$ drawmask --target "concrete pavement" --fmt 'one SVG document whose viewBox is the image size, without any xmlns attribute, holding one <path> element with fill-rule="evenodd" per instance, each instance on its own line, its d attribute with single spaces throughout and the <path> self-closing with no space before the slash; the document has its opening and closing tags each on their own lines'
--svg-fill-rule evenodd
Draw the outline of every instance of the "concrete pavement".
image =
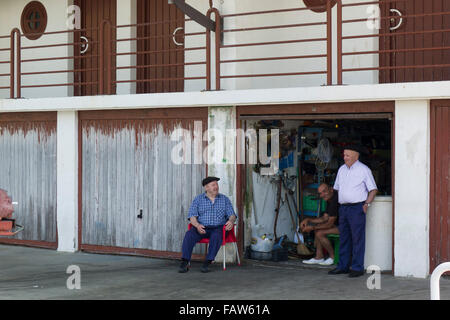
<svg viewBox="0 0 450 320">
<path fill-rule="evenodd" d="M 396 278 L 391 275 L 381 274 L 380 279 L 381 288 L 370 290 L 367 286 L 368 275 L 353 279 L 343 275 L 330 276 L 326 273 L 331 267 L 306 266 L 297 261 L 265 263 L 247 259 L 242 266 L 228 265 L 227 270 L 222 271 L 220 262 L 213 264 L 210 273 L 204 274 L 200 272 L 201 263 L 193 262 L 190 272 L 183 274 L 177 273 L 179 261 L 128 256 L 92 254 L 80 252 L 74 253 L 64 253 L 51 250 L 16 246 L 0 245 L 0 300 L 17 299 L 34 300 L 50 299 L 77 300 L 118 299 L 135 300 L 144 299 L 185 300 L 224 299 L 249 300 L 293 300 L 300 299 L 317 300 L 321 299 L 340 300 L 395 300 L 399 299 L 428 300 L 430 296 L 429 287 L 429 279 Z M 450 299 L 450 278 L 441 278 L 441 299 Z M 80 271 L 80 289 L 67 289 L 76 286 L 75 273 L 66 273 L 69 266 L 76 266 Z"/>
</svg>

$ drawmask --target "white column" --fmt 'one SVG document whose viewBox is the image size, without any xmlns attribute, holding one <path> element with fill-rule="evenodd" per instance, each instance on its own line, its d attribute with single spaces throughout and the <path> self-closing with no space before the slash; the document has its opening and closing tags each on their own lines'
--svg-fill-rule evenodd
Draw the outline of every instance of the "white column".
<svg viewBox="0 0 450 320">
<path fill-rule="evenodd" d="M 429 273 L 429 192 L 430 170 L 430 104 L 428 100 L 419 100 L 417 101 L 396 101 L 395 110 L 395 190 L 394 199 L 395 203 L 394 230 L 394 270 L 395 276 L 409 276 L 421 278 L 427 277 Z"/>
<path fill-rule="evenodd" d="M 238 215 L 237 209 L 236 198 L 236 136 L 234 135 L 236 126 L 236 107 L 210 107 L 208 113 L 208 176 L 215 176 L 220 178 L 219 185 L 219 192 L 225 195 L 229 198 L 233 205 L 236 215 Z M 232 244 L 227 244 L 226 249 L 226 262 L 235 262 L 236 254 Z M 216 257 L 216 261 L 223 262 L 223 248 L 221 248 Z"/>
<path fill-rule="evenodd" d="M 57 211 L 58 251 L 73 252 L 78 251 L 78 154 L 78 117 L 76 111 L 59 111 L 57 115 Z"/>
</svg>

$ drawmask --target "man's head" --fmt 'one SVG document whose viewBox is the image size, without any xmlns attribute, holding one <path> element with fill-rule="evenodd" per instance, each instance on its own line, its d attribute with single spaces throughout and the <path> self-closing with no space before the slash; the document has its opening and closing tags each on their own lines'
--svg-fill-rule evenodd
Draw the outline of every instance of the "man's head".
<svg viewBox="0 0 450 320">
<path fill-rule="evenodd" d="M 360 153 L 359 152 L 357 148 L 354 148 L 350 147 L 345 149 L 344 150 L 343 156 L 345 164 L 349 167 L 351 167 L 359 158 Z"/>
<path fill-rule="evenodd" d="M 11 217 L 13 212 L 14 212 L 14 208 L 10 198 L 6 190 L 0 189 L 0 218 L 9 218 Z"/>
<path fill-rule="evenodd" d="M 327 201 L 332 198 L 333 194 L 333 190 L 328 184 L 324 183 L 323 183 L 319 185 L 318 190 L 319 196 L 326 201 Z"/>
<path fill-rule="evenodd" d="M 219 189 L 218 182 L 220 179 L 221 178 L 213 177 L 208 177 L 204 179 L 203 178 L 202 184 L 204 187 L 207 194 L 214 197 L 219 193 Z"/>
</svg>

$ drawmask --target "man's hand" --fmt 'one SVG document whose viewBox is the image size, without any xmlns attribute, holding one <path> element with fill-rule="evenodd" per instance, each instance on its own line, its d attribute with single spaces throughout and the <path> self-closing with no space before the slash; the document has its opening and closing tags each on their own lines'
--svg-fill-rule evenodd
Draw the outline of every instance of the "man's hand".
<svg viewBox="0 0 450 320">
<path fill-rule="evenodd" d="M 225 229 L 226 231 L 230 231 L 233 227 L 234 224 L 236 220 L 236 216 L 234 214 L 230 216 L 228 221 L 227 221 L 225 225 Z"/>
<path fill-rule="evenodd" d="M 205 226 L 199 223 L 197 219 L 198 218 L 194 216 L 189 219 L 192 226 L 194 226 L 197 230 L 199 234 L 204 234 L 206 233 L 205 228 Z"/>
<path fill-rule="evenodd" d="M 313 231 L 313 227 L 311 226 L 307 226 L 301 231 L 304 232 L 308 233 L 312 231 Z"/>
<path fill-rule="evenodd" d="M 365 204 L 363 206 L 363 210 L 365 214 L 367 214 L 368 206 L 369 205 Z"/>
<path fill-rule="evenodd" d="M 204 234 L 206 233 L 205 228 L 202 224 L 198 224 L 196 227 L 197 230 L 199 234 Z"/>
<path fill-rule="evenodd" d="M 226 231 L 230 231 L 233 227 L 234 223 L 234 220 L 233 222 L 231 221 L 227 221 L 225 225 L 225 229 Z"/>
</svg>

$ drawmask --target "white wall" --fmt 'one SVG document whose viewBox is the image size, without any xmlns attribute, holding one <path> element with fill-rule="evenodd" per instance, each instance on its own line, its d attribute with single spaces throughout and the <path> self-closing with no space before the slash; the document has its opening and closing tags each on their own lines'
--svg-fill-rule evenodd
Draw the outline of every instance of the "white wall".
<svg viewBox="0 0 450 320">
<path fill-rule="evenodd" d="M 222 75 L 307 72 L 326 70 L 327 61 L 325 57 L 315 58 L 233 63 L 222 63 Z M 327 54 L 327 46 L 326 41 L 263 46 L 251 46 L 221 49 L 222 60 L 271 57 Z M 289 28 L 247 31 L 243 32 L 229 32 L 225 33 L 224 45 L 302 39 L 327 38 L 326 25 Z M 308 10 L 288 12 L 239 16 L 224 19 L 224 29 L 244 28 L 322 22 L 326 22 L 327 17 L 326 13 L 318 13 Z M 328 83 L 326 74 L 313 75 L 283 76 L 277 77 L 235 78 L 222 80 L 222 88 L 230 90 L 235 89 L 268 88 L 319 86 Z M 266 0 L 246 0 L 242 1 L 225 1 L 221 6 L 217 6 L 222 14 L 297 8 L 305 8 L 304 2 L 297 0 L 282 0 L 278 1 Z M 378 67 L 378 55 L 354 55 L 343 57 L 343 68 Z M 378 71 L 362 71 L 358 72 L 344 73 L 343 84 L 367 84 L 378 83 Z M 344 40 L 344 52 L 378 50 L 378 38 L 374 37 L 354 40 Z M 333 82 L 337 83 L 337 6 L 332 8 L 332 16 L 333 36 L 332 40 Z M 343 36 L 367 34 L 377 34 L 378 30 L 369 30 L 366 22 L 344 24 Z M 343 14 L 343 20 L 370 17 L 366 10 L 368 6 L 344 7 Z M 354 0 L 344 0 L 343 3 L 354 3 Z"/>
<path fill-rule="evenodd" d="M 22 12 L 29 0 L 2 0 L 0 14 L 0 36 L 9 35 L 12 29 L 17 27 L 21 29 L 20 21 Z M 70 1 L 64 0 L 46 0 L 41 2 L 46 8 L 48 20 L 46 32 L 63 30 L 67 29 L 66 23 L 67 15 L 66 11 Z M 22 59 L 33 59 L 47 57 L 67 57 L 71 52 L 70 46 L 62 46 L 56 47 L 33 49 L 22 49 Z M 56 60 L 54 61 L 30 62 L 22 63 L 22 72 L 32 72 L 58 70 L 68 70 L 71 64 L 69 60 Z M 22 85 L 68 83 L 69 78 L 68 73 L 56 73 L 58 74 L 36 75 L 26 75 L 22 76 Z M 30 88 L 22 88 L 22 97 L 28 98 L 33 97 L 61 97 L 68 96 L 69 87 L 64 86 L 62 87 Z M 68 43 L 70 38 L 68 33 L 45 35 L 36 40 L 29 40 L 25 37 L 22 37 L 22 47 L 34 46 L 52 44 Z M 0 39 L 0 48 L 9 48 L 9 39 Z M 9 51 L 0 51 L 0 60 L 9 60 Z M 0 73 L 9 73 L 9 64 L 0 64 Z M 0 86 L 9 85 L 9 77 L 0 77 Z M 0 97 L 3 98 L 9 97 L 9 91 L 5 90 L 0 90 Z"/>
<path fill-rule="evenodd" d="M 366 241 L 364 262 L 366 270 L 371 265 L 378 266 L 383 271 L 388 270 L 392 270 L 392 227 L 392 196 L 377 196 L 368 210 L 366 218 Z"/>
<path fill-rule="evenodd" d="M 189 65 L 184 68 L 184 77 L 206 77 L 206 64 L 201 64 L 199 65 Z M 186 49 L 206 46 L 206 35 L 188 35 L 184 40 Z M 189 63 L 206 61 L 206 56 L 205 54 L 206 50 L 189 50 L 185 52 L 185 63 Z M 185 80 L 185 92 L 201 91 L 206 89 L 206 80 L 200 79 L 196 80 Z M 190 5 L 202 13 L 206 15 L 209 8 L 209 1 L 189 0 L 185 2 Z M 205 32 L 205 28 L 194 21 L 186 21 L 184 33 L 189 34 L 200 32 Z M 211 34 L 211 43 L 214 43 L 214 31 Z M 214 52 L 211 56 L 212 60 L 212 67 L 214 67 Z M 211 73 L 214 75 L 216 69 L 212 68 Z M 215 20 L 214 15 L 212 15 L 212 19 Z M 187 15 L 185 19 L 190 19 Z M 211 87 L 214 88 L 214 83 Z"/>
<path fill-rule="evenodd" d="M 430 163 L 429 159 L 430 145 L 430 111 L 429 100 L 418 100 L 416 101 L 397 101 L 395 107 L 395 182 L 394 253 L 394 267 L 396 276 L 410 276 L 423 278 L 429 274 L 429 197 Z"/>
<path fill-rule="evenodd" d="M 128 25 L 137 23 L 137 0 L 121 0 L 117 2 L 117 25 Z M 122 41 L 116 43 L 116 53 L 125 52 L 135 52 L 137 49 L 137 41 Z M 117 29 L 117 39 L 122 39 L 135 38 L 137 35 L 137 28 L 133 26 L 134 27 L 123 27 Z M 136 94 L 136 83 L 132 82 L 127 82 L 125 83 L 118 83 L 116 89 L 117 94 Z M 116 77 L 117 81 L 123 80 L 126 81 L 136 79 L 136 69 L 121 69 L 116 71 Z M 121 55 L 117 57 L 117 66 L 122 67 L 135 66 L 137 61 L 136 55 Z"/>
</svg>

